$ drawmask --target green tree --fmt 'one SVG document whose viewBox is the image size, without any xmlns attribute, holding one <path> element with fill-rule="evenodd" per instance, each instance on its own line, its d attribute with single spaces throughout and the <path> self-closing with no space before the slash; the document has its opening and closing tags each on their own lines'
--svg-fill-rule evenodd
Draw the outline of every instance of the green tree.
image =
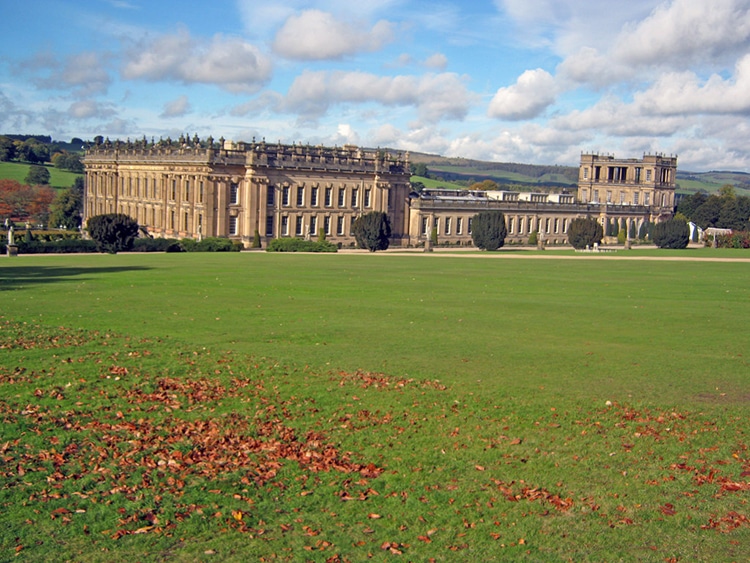
<svg viewBox="0 0 750 563">
<path fill-rule="evenodd" d="M 373 211 L 362 215 L 356 219 L 352 225 L 352 231 L 359 248 L 366 249 L 372 252 L 379 250 L 386 250 L 389 245 L 391 233 L 391 228 L 389 219 L 386 213 L 377 211 Z"/>
<path fill-rule="evenodd" d="M 585 218 L 577 218 L 572 220 L 568 228 L 568 238 L 571 245 L 576 249 L 584 249 L 588 246 L 590 247 L 601 242 L 603 235 L 603 229 L 600 223 L 595 219 L 587 217 Z"/>
<path fill-rule="evenodd" d="M 0 161 L 6 162 L 12 160 L 16 158 L 16 147 L 12 140 L 4 136 L 0 136 Z"/>
<path fill-rule="evenodd" d="M 687 215 L 695 223 L 703 229 L 710 227 L 719 227 L 719 220 L 724 202 L 718 195 L 712 193 L 703 204 L 696 208 L 692 215 Z"/>
<path fill-rule="evenodd" d="M 474 216 L 471 223 L 471 234 L 474 245 L 481 250 L 494 251 L 503 246 L 507 235 L 507 229 L 504 214 L 500 211 L 493 210 L 489 211 L 483 211 Z"/>
<path fill-rule="evenodd" d="M 33 164 L 48 162 L 50 157 L 48 146 L 41 143 L 35 139 L 28 139 L 19 145 L 17 149 L 18 157 L 22 160 Z"/>
<path fill-rule="evenodd" d="M 50 172 L 46 167 L 38 165 L 33 165 L 29 167 L 29 171 L 25 179 L 25 183 L 29 185 L 48 185 L 50 180 Z"/>
<path fill-rule="evenodd" d="M 50 208 L 50 225 L 53 227 L 61 226 L 67 229 L 78 229 L 81 225 L 81 218 L 83 210 L 83 192 L 78 186 L 78 180 L 81 180 L 80 184 L 82 184 L 82 178 L 76 178 L 76 183 L 71 187 L 61 191 L 54 200 Z"/>
<path fill-rule="evenodd" d="M 689 227 L 685 221 L 677 218 L 673 218 L 666 221 L 655 224 L 653 230 L 653 241 L 656 246 L 660 248 L 682 249 L 687 247 L 689 240 Z"/>
<path fill-rule="evenodd" d="M 91 237 L 96 242 L 98 251 L 114 254 L 120 251 L 130 250 L 138 233 L 139 227 L 136 221 L 127 215 L 119 213 L 114 213 L 94 216 L 88 219 L 87 229 Z"/>
<path fill-rule="evenodd" d="M 410 166 L 412 175 L 423 177 L 428 177 L 428 169 L 425 163 L 412 163 Z"/>
<path fill-rule="evenodd" d="M 677 211 L 682 213 L 691 220 L 693 220 L 693 216 L 697 208 L 704 204 L 708 198 L 708 196 L 705 192 L 699 191 L 689 196 L 683 197 L 677 207 Z"/>
<path fill-rule="evenodd" d="M 70 171 L 76 173 L 84 173 L 84 167 L 79 155 L 67 153 L 58 153 L 52 157 L 52 163 L 56 168 Z"/>
</svg>

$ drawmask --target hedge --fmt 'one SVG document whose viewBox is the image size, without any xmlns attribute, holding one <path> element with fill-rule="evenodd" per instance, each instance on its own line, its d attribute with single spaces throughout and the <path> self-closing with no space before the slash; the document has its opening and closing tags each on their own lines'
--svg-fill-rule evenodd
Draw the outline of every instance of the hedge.
<svg viewBox="0 0 750 563">
<path fill-rule="evenodd" d="M 305 240 L 297 238 L 278 238 L 270 241 L 267 247 L 267 252 L 337 252 L 337 246 L 327 241 L 319 241 Z"/>
</svg>

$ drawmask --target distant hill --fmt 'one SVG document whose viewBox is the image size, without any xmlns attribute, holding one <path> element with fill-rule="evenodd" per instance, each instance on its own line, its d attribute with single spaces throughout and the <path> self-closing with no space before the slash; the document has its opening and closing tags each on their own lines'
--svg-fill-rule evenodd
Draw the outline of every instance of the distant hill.
<svg viewBox="0 0 750 563">
<path fill-rule="evenodd" d="M 444 184 L 448 187 L 465 186 L 485 180 L 495 181 L 502 188 L 527 191 L 538 190 L 542 191 L 574 188 L 577 184 L 579 167 L 493 162 L 412 152 L 410 156 L 410 163 L 427 165 L 430 184 L 424 183 L 428 188 Z M 692 193 L 703 190 L 709 193 L 716 193 L 724 184 L 732 184 L 739 195 L 750 195 L 750 173 L 727 171 L 695 172 L 677 170 L 677 191 L 681 193 Z"/>
<path fill-rule="evenodd" d="M 439 156 L 422 153 L 410 153 L 410 163 L 426 165 L 431 179 L 464 185 L 468 185 L 485 180 L 491 180 L 495 182 L 502 188 L 528 191 L 553 188 L 560 189 L 575 187 L 578 179 L 578 167 L 573 167 L 550 165 L 538 165 L 515 163 L 506 163 L 483 161 L 461 158 Z"/>
</svg>

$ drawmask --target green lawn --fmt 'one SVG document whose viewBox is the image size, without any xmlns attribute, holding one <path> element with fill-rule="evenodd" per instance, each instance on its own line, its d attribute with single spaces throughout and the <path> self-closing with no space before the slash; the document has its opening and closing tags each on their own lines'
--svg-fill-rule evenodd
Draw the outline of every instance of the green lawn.
<svg viewBox="0 0 750 563">
<path fill-rule="evenodd" d="M 30 165 L 21 163 L 9 162 L 0 162 L 0 178 L 5 178 L 15 180 L 23 184 L 28 173 Z M 66 188 L 72 186 L 76 178 L 82 175 L 54 168 L 51 164 L 46 166 L 50 172 L 50 186 L 57 188 Z"/>
<path fill-rule="evenodd" d="M 483 253 L 287 255 L 266 253 L 56 256 L 0 258 L 0 404 L 1 428 L 0 559 L 103 561 L 198 560 L 435 561 L 740 561 L 750 540 L 749 376 L 747 319 L 750 315 L 749 262 L 737 261 L 618 260 L 616 255 L 573 260 L 571 251 L 504 251 L 495 259 Z M 746 252 L 690 250 L 682 254 L 640 249 L 627 257 L 750 257 Z"/>
</svg>

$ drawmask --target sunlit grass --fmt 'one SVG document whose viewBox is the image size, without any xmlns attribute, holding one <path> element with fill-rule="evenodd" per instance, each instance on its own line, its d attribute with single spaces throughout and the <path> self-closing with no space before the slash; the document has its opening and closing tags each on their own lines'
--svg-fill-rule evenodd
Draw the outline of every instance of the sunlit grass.
<svg viewBox="0 0 750 563">
<path fill-rule="evenodd" d="M 0 262 L 2 365 L 0 369 L 3 463 L 1 558 L 58 558 L 91 561 L 223 559 L 340 560 L 388 559 L 400 555 L 406 560 L 717 560 L 740 560 L 750 538 L 748 429 L 750 388 L 746 355 L 750 337 L 743 328 L 750 311 L 747 263 L 545 259 L 378 255 L 293 256 L 246 253 L 239 255 L 150 255 L 27 257 Z M 378 468 L 375 472 L 308 466 L 284 455 L 268 466 L 274 439 L 290 447 L 335 448 L 336 458 Z M 248 450 L 255 439 L 267 442 L 264 450 Z"/>
</svg>

